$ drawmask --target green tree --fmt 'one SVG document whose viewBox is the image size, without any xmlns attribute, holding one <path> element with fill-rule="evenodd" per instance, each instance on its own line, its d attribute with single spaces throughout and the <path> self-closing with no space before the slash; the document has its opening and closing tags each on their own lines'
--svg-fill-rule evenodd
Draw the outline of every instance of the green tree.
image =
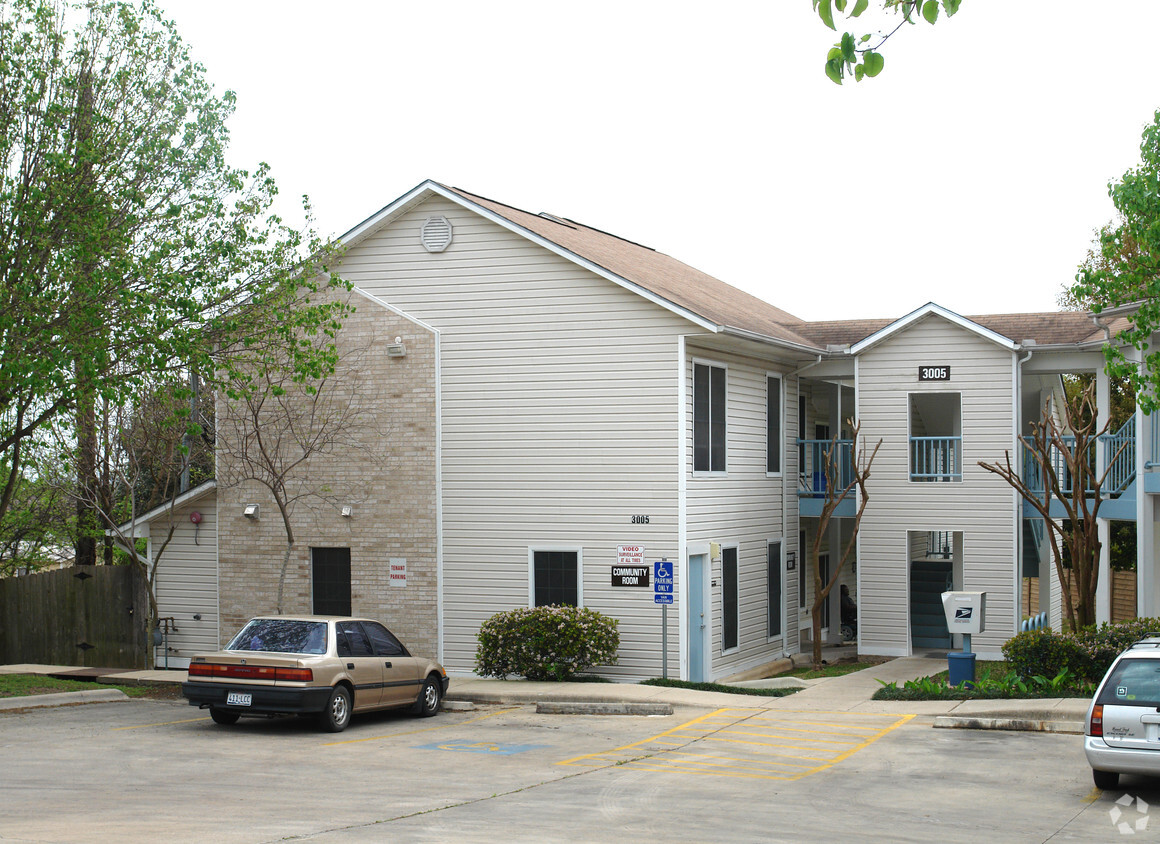
<svg viewBox="0 0 1160 844">
<path fill-rule="evenodd" d="M 254 386 L 231 360 L 238 352 L 278 348 L 302 382 L 325 375 L 332 358 L 301 338 L 334 331 L 343 314 L 332 305 L 313 302 L 329 251 L 311 232 L 308 206 L 306 231 L 295 230 L 270 211 L 277 191 L 264 164 L 251 173 L 226 164 L 227 120 L 235 106 L 232 92 L 217 96 L 175 30 L 150 0 L 137 4 L 104 0 L 0 0 L 0 470 L 0 521 L 12 507 L 26 458 L 53 428 L 67 430 L 76 466 L 79 550 L 94 561 L 93 541 L 108 525 L 96 517 L 100 412 L 124 405 L 151 376 L 191 369 L 210 379 L 221 376 L 238 395 Z"/>
<path fill-rule="evenodd" d="M 839 86 L 848 74 L 852 74 L 857 81 L 876 76 L 884 69 L 884 58 L 881 52 L 882 46 L 905 25 L 917 23 L 921 19 L 932 25 L 939 19 L 940 11 L 948 17 L 953 16 L 959 9 L 962 0 L 881 0 L 883 11 L 892 11 L 901 15 L 901 21 L 887 32 L 857 35 L 844 31 L 841 38 L 828 52 L 824 73 Z M 848 20 L 858 18 L 869 8 L 869 0 L 812 0 L 814 10 L 829 29 L 836 31 L 835 14 L 845 15 Z"/>
<path fill-rule="evenodd" d="M 1140 406 L 1149 414 L 1160 406 L 1160 351 L 1149 350 L 1151 335 L 1160 328 L 1160 113 L 1159 109 L 1142 134 L 1140 164 L 1126 171 L 1120 179 L 1109 184 L 1109 193 L 1119 217 L 1099 232 L 1099 254 L 1091 253 L 1079 269 L 1071 293 L 1076 301 L 1087 304 L 1097 314 L 1122 306 L 1129 306 L 1130 323 L 1119 327 L 1116 333 L 1116 342 L 1105 346 L 1108 375 L 1125 379 L 1135 393 Z M 1127 357 L 1125 348 L 1142 352 L 1143 367 Z"/>
</svg>

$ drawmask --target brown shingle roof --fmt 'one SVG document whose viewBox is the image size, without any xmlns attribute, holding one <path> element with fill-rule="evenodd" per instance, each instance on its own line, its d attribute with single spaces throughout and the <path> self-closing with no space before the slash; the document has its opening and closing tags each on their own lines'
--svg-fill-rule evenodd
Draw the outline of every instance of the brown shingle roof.
<svg viewBox="0 0 1160 844">
<path fill-rule="evenodd" d="M 764 301 L 651 248 L 565 218 L 544 214 L 533 214 L 455 187 L 439 186 L 463 198 L 682 309 L 715 324 L 822 351 L 828 347 L 853 345 L 896 321 L 892 318 L 807 322 Z M 965 318 L 1019 344 L 1030 339 L 1041 345 L 1065 345 L 1099 341 L 1104 335 L 1085 311 L 1052 312 L 969 316 Z M 1113 331 L 1125 326 L 1128 322 L 1121 318 L 1112 323 Z"/>
<path fill-rule="evenodd" d="M 472 202 L 675 305 L 715 324 L 739 329 L 797 345 L 813 345 L 795 331 L 803 323 L 801 319 L 762 300 L 653 249 L 564 218 L 526 212 L 463 190 L 444 186 L 449 190 Z"/>
<path fill-rule="evenodd" d="M 1095 324 L 1087 312 L 1075 311 L 965 316 L 966 319 L 1018 343 L 1031 339 L 1040 345 L 1061 345 L 1097 342 L 1103 338 L 1103 333 Z M 838 346 L 853 345 L 897 321 L 892 319 L 864 319 L 860 320 L 809 322 L 795 327 L 796 332 L 821 346 Z M 1121 318 L 1112 323 L 1113 332 L 1125 326 L 1127 321 Z"/>
</svg>

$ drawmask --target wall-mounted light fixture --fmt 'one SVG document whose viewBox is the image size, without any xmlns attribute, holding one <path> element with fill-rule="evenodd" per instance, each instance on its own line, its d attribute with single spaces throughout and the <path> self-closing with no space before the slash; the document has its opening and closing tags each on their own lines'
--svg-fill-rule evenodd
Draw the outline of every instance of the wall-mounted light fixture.
<svg viewBox="0 0 1160 844">
<path fill-rule="evenodd" d="M 343 505 L 341 508 L 341 516 L 345 518 L 351 518 L 353 511 L 352 506 L 348 505 Z"/>
<path fill-rule="evenodd" d="M 257 520 L 259 517 L 259 504 L 248 504 L 244 506 L 243 514 L 247 519 Z"/>
<path fill-rule="evenodd" d="M 398 336 L 394 338 L 394 342 L 386 345 L 386 352 L 389 357 L 404 357 L 406 354 L 406 350 L 401 337 Z"/>
</svg>

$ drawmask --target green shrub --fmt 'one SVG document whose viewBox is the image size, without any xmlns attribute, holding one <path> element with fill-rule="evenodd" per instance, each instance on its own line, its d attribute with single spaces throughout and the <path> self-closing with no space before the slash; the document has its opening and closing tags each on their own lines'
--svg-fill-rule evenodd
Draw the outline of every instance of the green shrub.
<svg viewBox="0 0 1160 844">
<path fill-rule="evenodd" d="M 523 676 L 530 680 L 565 680 L 595 665 L 611 665 L 616 663 L 619 644 L 618 621 L 591 609 L 566 606 L 543 606 L 532 608 L 520 608 L 496 614 L 484 622 L 477 637 L 476 670 L 480 675 L 503 679 L 510 675 Z"/>
<path fill-rule="evenodd" d="M 1117 624 L 1107 624 L 1086 628 L 1076 633 L 1057 633 L 1047 628 L 1018 634 L 1003 646 L 1003 654 L 1015 672 L 1024 679 L 1038 676 L 1054 677 L 1066 669 L 1077 681 L 1094 683 L 1100 681 L 1115 658 L 1131 644 L 1150 633 L 1160 631 L 1160 618 L 1139 618 Z"/>
<path fill-rule="evenodd" d="M 1026 678 L 1037 676 L 1053 677 L 1065 670 L 1076 677 L 1087 678 L 1092 670 L 1092 662 L 1086 651 L 1074 636 L 1057 633 L 1049 628 L 1042 628 L 1037 630 L 1022 632 L 1013 637 L 1003 645 L 1002 651 L 1010 667 L 1019 677 Z"/>
</svg>

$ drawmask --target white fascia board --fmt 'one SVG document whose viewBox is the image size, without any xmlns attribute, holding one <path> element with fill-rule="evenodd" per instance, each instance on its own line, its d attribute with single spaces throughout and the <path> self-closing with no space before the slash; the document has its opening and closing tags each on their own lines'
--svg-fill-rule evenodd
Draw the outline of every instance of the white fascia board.
<svg viewBox="0 0 1160 844">
<path fill-rule="evenodd" d="M 157 506 L 152 509 L 117 527 L 106 531 L 110 535 L 116 532 L 123 534 L 132 527 L 146 525 L 159 516 L 191 503 L 216 489 L 216 479 L 210 479 L 178 496 L 169 502 Z"/>
<path fill-rule="evenodd" d="M 386 206 L 349 230 L 338 238 L 339 242 L 346 247 L 354 245 L 366 235 L 422 199 L 437 185 L 430 180 L 426 180 L 402 196 Z"/>
<path fill-rule="evenodd" d="M 411 315 L 377 296 L 366 291 L 356 286 L 352 286 L 352 291 L 375 304 L 397 315 L 434 334 L 438 334 L 438 329 L 423 321 Z"/>
<path fill-rule="evenodd" d="M 1077 372 L 1094 372 L 1104 368 L 1106 361 L 1103 353 L 1104 343 L 1081 346 L 1077 345 L 1057 346 L 1026 346 L 1023 350 L 1035 352 L 1033 357 L 1024 364 L 1023 372 L 1030 374 L 1055 374 Z"/>
<path fill-rule="evenodd" d="M 817 356 L 821 352 L 819 348 L 782 340 L 755 332 L 730 326 L 722 326 L 720 330 L 722 334 L 791 350 Z"/>
<path fill-rule="evenodd" d="M 638 285 L 505 218 L 473 202 L 435 182 L 427 180 L 412 190 L 355 227 L 338 239 L 347 248 L 395 216 L 406 210 L 431 194 L 440 196 L 514 233 L 519 235 L 599 276 L 616 284 L 675 314 L 692 322 L 703 329 L 718 333 L 722 330 L 721 326 L 673 303 Z"/>
<path fill-rule="evenodd" d="M 850 354 L 858 354 L 928 315 L 937 315 L 954 324 L 1012 351 L 1019 348 L 1019 344 L 964 317 L 948 310 L 932 302 L 927 304 L 883 328 L 850 347 Z"/>
</svg>

